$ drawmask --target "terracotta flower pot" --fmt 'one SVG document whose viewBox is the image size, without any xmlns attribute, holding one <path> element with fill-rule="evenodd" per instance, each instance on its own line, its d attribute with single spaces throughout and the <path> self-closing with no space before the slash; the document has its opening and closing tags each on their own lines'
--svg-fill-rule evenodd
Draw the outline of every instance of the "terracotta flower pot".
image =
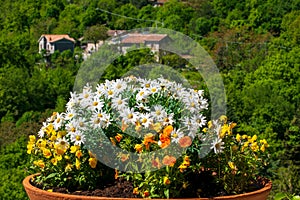
<svg viewBox="0 0 300 200">
<path fill-rule="evenodd" d="M 142 198 L 120 198 L 104 197 L 86 196 L 76 195 L 72 195 L 54 192 L 49 192 L 35 187 L 30 184 L 30 179 L 34 177 L 36 175 L 31 175 L 26 177 L 23 181 L 23 185 L 30 199 L 31 200 L 125 200 L 123 199 L 130 200 L 142 200 Z M 270 181 L 266 183 L 264 188 L 252 192 L 236 195 L 227 196 L 210 198 L 180 198 L 183 200 L 266 200 L 269 194 L 272 187 L 272 185 L 271 181 Z M 161 199 L 154 199 L 157 200 L 163 200 Z M 181 200 L 179 199 L 173 199 L 176 200 Z"/>
</svg>

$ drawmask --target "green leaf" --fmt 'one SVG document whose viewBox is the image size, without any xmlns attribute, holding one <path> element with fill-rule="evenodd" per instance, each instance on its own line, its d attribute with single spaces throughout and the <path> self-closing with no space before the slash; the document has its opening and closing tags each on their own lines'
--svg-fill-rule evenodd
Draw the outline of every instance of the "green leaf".
<svg viewBox="0 0 300 200">
<path fill-rule="evenodd" d="M 58 173 L 52 173 L 48 175 L 45 179 L 45 180 L 51 178 L 52 178 L 58 175 Z"/>
<path fill-rule="evenodd" d="M 288 196 L 284 193 L 277 193 L 274 198 L 274 200 L 280 200 L 285 198 L 286 197 Z"/>
<path fill-rule="evenodd" d="M 298 195 L 296 196 L 295 196 L 291 199 L 294 200 L 300 200 L 300 196 Z"/>
<path fill-rule="evenodd" d="M 165 190 L 164 189 L 164 193 L 165 197 L 169 199 L 169 189 Z"/>
</svg>

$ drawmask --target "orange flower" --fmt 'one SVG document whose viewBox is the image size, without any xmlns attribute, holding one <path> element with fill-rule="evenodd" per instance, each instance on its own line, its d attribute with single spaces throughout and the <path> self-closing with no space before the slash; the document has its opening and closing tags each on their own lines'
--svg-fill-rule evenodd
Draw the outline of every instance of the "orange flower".
<svg viewBox="0 0 300 200">
<path fill-rule="evenodd" d="M 110 137 L 111 143 L 112 141 L 113 146 L 116 146 L 116 142 L 113 137 Z"/>
<path fill-rule="evenodd" d="M 133 189 L 133 194 L 136 195 L 138 194 L 138 187 L 137 187 Z"/>
<path fill-rule="evenodd" d="M 124 162 L 129 159 L 129 154 L 121 154 L 121 157 L 120 158 L 122 162 Z"/>
<path fill-rule="evenodd" d="M 173 131 L 173 126 L 169 125 L 165 127 L 163 131 L 163 134 L 169 136 L 170 136 L 172 131 Z"/>
<path fill-rule="evenodd" d="M 136 144 L 135 147 L 134 147 L 137 152 L 140 153 L 142 152 L 143 145 L 141 144 Z"/>
<path fill-rule="evenodd" d="M 135 131 L 136 130 L 138 132 L 140 132 L 142 128 L 142 126 L 138 120 L 136 123 Z"/>
<path fill-rule="evenodd" d="M 123 120 L 122 123 L 121 129 L 124 133 L 128 127 L 129 126 L 125 123 L 124 122 Z"/>
<path fill-rule="evenodd" d="M 145 135 L 143 143 L 144 144 L 146 149 L 149 150 L 150 146 L 151 143 L 155 143 L 156 141 L 154 139 L 154 135 L 151 133 L 149 133 Z"/>
<path fill-rule="evenodd" d="M 150 195 L 149 191 L 146 190 L 143 194 L 144 198 L 145 197 L 151 196 Z"/>
<path fill-rule="evenodd" d="M 152 166 L 157 168 L 160 169 L 161 165 L 161 164 L 158 157 L 156 159 L 152 160 Z"/>
<path fill-rule="evenodd" d="M 118 133 L 115 137 L 115 139 L 118 141 L 116 142 L 120 142 L 123 137 L 122 135 Z"/>
<path fill-rule="evenodd" d="M 151 124 L 150 126 L 151 130 L 155 130 L 157 133 L 161 131 L 162 126 L 161 123 L 154 123 L 156 124 Z"/>
<path fill-rule="evenodd" d="M 172 156 L 168 156 L 168 155 L 164 157 L 162 161 L 163 164 L 168 166 L 173 167 L 176 162 L 176 158 Z"/>
<path fill-rule="evenodd" d="M 170 137 L 170 133 L 169 135 L 170 128 L 166 129 L 166 127 L 161 135 L 160 133 L 160 140 L 161 144 L 160 146 L 161 148 L 165 148 L 170 145 L 171 140 Z M 168 125 L 167 127 L 169 127 Z M 172 127 L 171 125 L 170 127 Z"/>
<path fill-rule="evenodd" d="M 189 156 L 185 156 L 182 163 L 178 168 L 180 169 L 180 172 L 184 172 L 190 165 L 190 161 Z"/>
<path fill-rule="evenodd" d="M 192 144 L 192 140 L 191 139 L 189 136 L 185 136 L 179 139 L 179 143 L 180 147 L 184 148 L 188 147 Z"/>
<path fill-rule="evenodd" d="M 91 165 L 91 168 L 96 168 L 97 163 L 97 159 L 95 158 L 89 158 L 88 162 L 89 160 L 89 163 L 90 167 Z"/>
<path fill-rule="evenodd" d="M 79 160 L 83 155 L 81 150 L 77 150 L 75 154 L 75 155 Z"/>
</svg>

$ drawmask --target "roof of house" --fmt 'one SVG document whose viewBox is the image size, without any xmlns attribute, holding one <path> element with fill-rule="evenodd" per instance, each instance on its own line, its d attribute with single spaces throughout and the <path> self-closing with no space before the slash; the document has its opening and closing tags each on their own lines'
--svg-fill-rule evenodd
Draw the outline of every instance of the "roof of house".
<svg viewBox="0 0 300 200">
<path fill-rule="evenodd" d="M 157 0 L 158 5 L 159 4 L 163 4 L 167 2 L 169 0 Z"/>
<path fill-rule="evenodd" d="M 125 30 L 108 30 L 107 32 L 108 36 L 112 37 L 123 33 L 127 31 Z"/>
<path fill-rule="evenodd" d="M 135 44 L 144 43 L 148 41 L 153 42 L 158 42 L 167 37 L 167 34 L 129 34 L 120 42 L 125 43 L 130 43 Z"/>
<path fill-rule="evenodd" d="M 65 39 L 69 40 L 75 43 L 75 40 L 68 35 L 66 34 L 44 34 L 40 37 L 39 42 L 41 38 L 44 37 L 48 40 L 47 41 L 51 42 L 55 42 L 60 40 Z"/>
</svg>

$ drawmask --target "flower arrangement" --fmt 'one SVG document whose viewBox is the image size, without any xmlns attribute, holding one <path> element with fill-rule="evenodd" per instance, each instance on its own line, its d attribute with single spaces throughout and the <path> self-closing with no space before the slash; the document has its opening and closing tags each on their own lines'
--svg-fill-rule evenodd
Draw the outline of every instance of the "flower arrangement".
<svg viewBox="0 0 300 200">
<path fill-rule="evenodd" d="M 249 191 L 255 184 L 258 170 L 267 163 L 263 160 L 268 144 L 265 139 L 258 139 L 256 135 L 241 135 L 234 132 L 235 123 L 229 122 L 226 116 L 222 116 L 218 119 L 208 121 L 207 117 L 208 101 L 204 97 L 204 92 L 184 87 L 180 84 L 161 78 L 150 80 L 133 77 L 128 77 L 98 84 L 94 91 L 90 85 L 86 85 L 81 93 L 71 93 L 71 98 L 67 104 L 65 113 L 55 113 L 46 120 L 37 135 L 30 135 L 26 153 L 31 154 L 32 164 L 32 169 L 41 173 L 34 180 L 35 184 L 47 189 L 55 187 L 62 187 L 79 190 L 93 189 L 116 179 L 121 178 L 131 181 L 134 187 L 132 193 L 137 196 L 155 198 L 187 197 L 192 194 L 198 196 L 210 196 L 214 194 L 234 194 Z M 210 187 L 210 191 L 205 191 Z"/>
</svg>

